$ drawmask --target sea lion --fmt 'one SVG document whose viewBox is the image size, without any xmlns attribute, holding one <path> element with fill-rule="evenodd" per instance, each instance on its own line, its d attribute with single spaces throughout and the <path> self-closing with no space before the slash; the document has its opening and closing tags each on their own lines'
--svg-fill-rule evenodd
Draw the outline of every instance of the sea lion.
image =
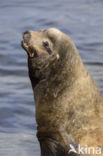
<svg viewBox="0 0 103 156">
<path fill-rule="evenodd" d="M 37 136 L 40 143 L 41 151 L 41 156 L 71 156 L 87 154 L 88 155 L 97 155 L 96 151 L 103 156 L 103 108 L 103 97 L 100 92 L 91 76 L 84 65 L 79 55 L 76 47 L 70 38 L 66 34 L 55 28 L 50 28 L 46 30 L 32 31 L 24 31 L 23 36 L 22 47 L 27 51 L 28 57 L 28 61 L 29 75 L 31 82 L 34 94 L 36 105 L 36 110 L 37 132 Z M 84 147 L 82 151 L 78 151 L 78 146 Z M 93 147 L 95 150 L 87 151 L 89 147 Z"/>
</svg>

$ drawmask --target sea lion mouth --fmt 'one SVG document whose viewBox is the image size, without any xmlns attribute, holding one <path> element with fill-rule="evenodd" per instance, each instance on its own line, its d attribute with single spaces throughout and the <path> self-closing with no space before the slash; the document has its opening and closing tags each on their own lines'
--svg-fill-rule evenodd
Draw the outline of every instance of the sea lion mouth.
<svg viewBox="0 0 103 156">
<path fill-rule="evenodd" d="M 26 42 L 22 41 L 21 40 L 21 44 L 23 48 L 24 48 L 27 52 L 29 47 L 28 44 Z"/>
<path fill-rule="evenodd" d="M 21 40 L 21 45 L 23 48 L 27 53 L 30 58 L 37 57 L 38 57 L 37 51 L 31 47 L 28 43 L 23 40 L 22 42 Z"/>
</svg>

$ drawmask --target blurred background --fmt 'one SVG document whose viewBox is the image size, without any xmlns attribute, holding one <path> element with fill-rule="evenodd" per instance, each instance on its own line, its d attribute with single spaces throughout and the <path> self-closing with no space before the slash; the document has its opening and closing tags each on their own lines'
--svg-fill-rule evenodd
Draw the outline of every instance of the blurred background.
<svg viewBox="0 0 103 156">
<path fill-rule="evenodd" d="M 28 75 L 27 62 L 27 56 L 25 51 L 21 48 L 22 32 L 29 29 L 36 30 L 44 28 L 55 27 L 60 29 L 64 32 L 68 34 L 72 39 L 76 45 L 84 63 L 88 69 L 95 80 L 102 93 L 103 93 L 103 0 L 56 0 L 52 1 L 46 0 L 0 0 L 0 156 L 40 156 L 40 151 L 38 142 L 36 138 L 35 107 L 32 90 Z"/>
</svg>

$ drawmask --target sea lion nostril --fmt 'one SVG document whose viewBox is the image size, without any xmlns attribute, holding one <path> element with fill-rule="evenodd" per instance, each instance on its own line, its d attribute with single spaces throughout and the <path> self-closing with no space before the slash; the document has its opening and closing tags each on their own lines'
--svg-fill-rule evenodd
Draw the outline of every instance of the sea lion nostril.
<svg viewBox="0 0 103 156">
<path fill-rule="evenodd" d="M 26 38 L 30 38 L 30 36 L 31 36 L 29 31 L 25 31 L 23 34 L 24 37 Z"/>
</svg>

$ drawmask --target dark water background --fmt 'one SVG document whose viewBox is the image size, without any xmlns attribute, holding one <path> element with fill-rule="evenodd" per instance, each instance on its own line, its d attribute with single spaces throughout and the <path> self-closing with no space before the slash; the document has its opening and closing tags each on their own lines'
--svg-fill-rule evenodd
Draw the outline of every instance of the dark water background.
<svg viewBox="0 0 103 156">
<path fill-rule="evenodd" d="M 26 54 L 20 45 L 22 37 L 22 32 L 28 29 L 32 29 L 35 30 L 43 28 L 56 27 L 60 29 L 69 35 L 75 43 L 84 62 L 94 78 L 96 82 L 102 93 L 103 93 L 103 0 L 56 0 L 52 1 L 48 0 L 0 0 L 0 156 L 40 156 L 39 144 L 35 136 L 36 132 L 36 127 L 35 116 L 34 114 L 35 110 L 32 91 L 30 82 L 28 77 L 27 66 L 27 58 Z"/>
</svg>

